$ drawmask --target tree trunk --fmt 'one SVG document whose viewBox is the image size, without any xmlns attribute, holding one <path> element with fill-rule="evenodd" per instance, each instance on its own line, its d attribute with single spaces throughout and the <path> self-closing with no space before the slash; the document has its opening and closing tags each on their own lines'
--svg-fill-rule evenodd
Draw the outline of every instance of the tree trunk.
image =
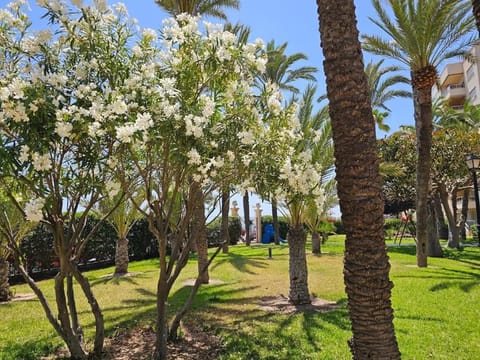
<svg viewBox="0 0 480 360">
<path fill-rule="evenodd" d="M 337 188 L 346 235 L 344 265 L 344 276 L 353 336 L 349 343 L 354 359 L 401 359 L 393 324 L 393 310 L 391 304 L 391 290 L 393 285 L 389 278 L 390 267 L 384 240 L 382 184 L 379 169 L 374 120 L 371 107 L 368 86 L 356 24 L 355 9 L 353 0 L 317 0 L 322 46 L 325 59 L 324 64 L 335 152 Z"/>
<path fill-rule="evenodd" d="M 192 197 L 193 201 L 192 226 L 191 236 L 195 237 L 196 248 L 197 252 L 197 261 L 198 273 L 201 277 L 202 284 L 209 284 L 209 274 L 208 269 L 202 273 L 202 270 L 208 262 L 208 241 L 207 237 L 205 213 L 204 197 L 202 189 L 200 184 L 196 182 L 192 182 L 191 192 L 193 192 Z"/>
<path fill-rule="evenodd" d="M 413 90 L 415 117 L 418 161 L 416 171 L 416 227 L 417 231 L 416 235 L 417 241 L 416 254 L 418 267 L 427 267 L 427 247 L 429 226 L 428 217 L 429 195 L 431 191 L 430 173 L 431 163 L 431 156 L 432 132 L 433 128 L 432 123 L 432 108 L 431 87 L 423 87 L 413 86 Z M 412 79 L 415 79 L 415 74 L 412 74 Z"/>
<path fill-rule="evenodd" d="M 433 200 L 435 212 L 435 218 L 437 231 L 437 235 L 438 239 L 448 239 L 448 218 L 446 222 L 444 213 L 442 203 L 439 192 L 437 191 L 434 196 Z M 447 201 L 447 207 L 448 205 L 448 200 Z M 448 194 L 447 193 L 447 197 L 448 199 Z"/>
<path fill-rule="evenodd" d="M 279 229 L 278 212 L 277 203 L 276 199 L 272 199 L 272 217 L 274 233 L 274 242 L 277 246 L 278 245 L 280 244 L 279 237 Z"/>
<path fill-rule="evenodd" d="M 302 224 L 296 225 L 292 224 L 289 228 L 288 234 L 289 256 L 289 269 L 290 285 L 289 298 L 292 303 L 296 305 L 306 304 L 310 304 L 311 302 L 308 286 L 308 277 L 306 255 L 306 234 Z"/>
<path fill-rule="evenodd" d="M 480 0 L 472 0 L 472 10 L 476 23 L 479 34 L 480 36 Z"/>
<path fill-rule="evenodd" d="M 465 189 L 464 190 L 462 199 L 461 220 L 459 221 L 460 225 L 460 233 L 461 239 L 464 243 L 466 240 L 466 232 L 465 223 L 468 215 L 469 197 L 469 189 L 467 188 Z"/>
<path fill-rule="evenodd" d="M 317 231 L 313 231 L 312 234 L 312 253 L 315 254 L 321 254 L 321 240 L 320 235 Z"/>
<path fill-rule="evenodd" d="M 128 273 L 129 258 L 128 247 L 129 242 L 126 236 L 121 236 L 123 237 L 118 238 L 116 243 L 115 262 L 115 269 L 114 276 L 122 276 Z"/>
<path fill-rule="evenodd" d="M 459 244 L 459 233 L 457 225 L 455 218 L 454 211 L 451 209 L 448 197 L 448 193 L 446 189 L 445 185 L 442 184 L 438 186 L 438 190 L 441 202 L 443 206 L 444 211 L 446 215 L 450 234 L 448 240 L 447 246 L 453 248 L 458 248 Z M 436 210 L 437 212 L 440 210 Z"/>
<path fill-rule="evenodd" d="M 10 300 L 9 278 L 9 262 L 4 258 L 0 256 L 0 302 L 5 302 Z"/>
<path fill-rule="evenodd" d="M 432 198 L 429 203 L 428 210 L 428 217 L 429 223 L 428 232 L 427 255 L 431 257 L 443 257 L 443 255 L 441 247 L 438 236 L 437 225 L 435 210 L 434 200 Z"/>
<path fill-rule="evenodd" d="M 246 246 L 250 246 L 251 242 L 250 235 L 250 222 L 249 201 L 249 196 L 248 191 L 245 191 L 245 193 L 243 197 L 244 219 L 245 227 L 245 240 Z"/>
<path fill-rule="evenodd" d="M 223 190 L 222 193 L 221 221 L 221 233 L 222 241 L 223 245 L 222 250 L 223 253 L 229 253 L 229 215 L 230 199 L 230 195 L 228 190 Z"/>
</svg>

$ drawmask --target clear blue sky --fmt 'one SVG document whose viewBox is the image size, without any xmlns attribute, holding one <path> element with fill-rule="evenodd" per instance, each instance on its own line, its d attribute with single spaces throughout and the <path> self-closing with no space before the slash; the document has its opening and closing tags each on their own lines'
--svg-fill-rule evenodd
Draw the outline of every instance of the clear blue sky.
<svg viewBox="0 0 480 360">
<path fill-rule="evenodd" d="M 227 12 L 231 23 L 241 23 L 251 27 L 252 41 L 256 38 L 261 38 L 266 42 L 274 39 L 277 44 L 288 42 L 287 53 L 302 52 L 308 56 L 308 60 L 301 65 L 315 66 L 320 69 L 317 74 L 319 95 L 325 93 L 324 77 L 322 67 L 323 58 L 321 53 L 316 4 L 315 0 L 299 0 L 295 1 L 279 0 L 241 0 L 240 10 L 234 10 Z M 131 16 L 137 18 L 141 26 L 159 29 L 163 18 L 169 16 L 151 0 L 124 0 L 123 2 L 127 7 Z M 392 112 L 386 121 L 394 132 L 400 125 L 413 125 L 413 106 L 411 98 L 391 101 L 388 105 Z M 375 15 L 370 0 L 357 0 L 357 17 L 360 33 L 373 34 L 379 31 L 367 17 Z M 38 19 L 42 13 L 35 4 L 35 0 L 29 0 L 33 11 L 32 19 Z M 264 214 L 271 214 L 270 205 L 263 204 Z M 251 200 L 252 207 L 260 200 L 254 196 Z M 377 138 L 382 138 L 386 134 L 382 132 L 377 132 Z M 240 197 L 235 197 L 242 209 L 242 202 Z M 371 59 L 370 55 L 365 54 L 365 63 Z M 3 8 L 9 1 L 1 0 Z M 108 0 L 109 5 L 119 1 Z M 338 216 L 338 209 L 332 212 Z M 220 20 L 209 20 L 217 23 Z M 84 0 L 85 4 L 92 1 Z M 409 76 L 406 70 L 404 75 Z"/>
</svg>

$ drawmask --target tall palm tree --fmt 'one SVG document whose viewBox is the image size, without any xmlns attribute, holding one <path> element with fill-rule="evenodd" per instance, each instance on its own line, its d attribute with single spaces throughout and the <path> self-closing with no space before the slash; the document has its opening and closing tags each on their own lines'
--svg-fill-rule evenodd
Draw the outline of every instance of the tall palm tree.
<svg viewBox="0 0 480 360">
<path fill-rule="evenodd" d="M 317 0 L 321 40 L 324 57 L 324 71 L 326 76 L 329 110 L 332 126 L 336 164 L 337 188 L 346 235 L 344 265 L 344 276 L 353 335 L 350 345 L 354 359 L 401 359 L 393 325 L 393 311 L 391 305 L 391 292 L 392 284 L 389 278 L 389 264 L 384 241 L 382 188 L 379 167 L 374 121 L 370 101 L 356 22 L 354 0 Z"/>
<path fill-rule="evenodd" d="M 391 58 L 406 65 L 410 68 L 414 105 L 418 158 L 416 178 L 417 255 L 417 266 L 422 267 L 427 267 L 427 249 L 429 220 L 428 209 L 429 204 L 431 155 L 432 133 L 432 99 L 431 92 L 437 78 L 437 68 L 442 61 L 455 56 L 464 55 L 466 51 L 473 43 L 473 38 L 469 37 L 474 25 L 470 12 L 469 2 L 456 0 L 426 0 L 422 1 L 404 0 L 372 0 L 378 19 L 369 19 L 387 34 L 390 39 L 384 39 L 377 35 L 363 36 L 363 42 L 364 48 L 371 53 Z"/>
<path fill-rule="evenodd" d="M 397 85 L 402 84 L 411 84 L 408 78 L 397 73 L 403 68 L 396 66 L 388 66 L 382 67 L 384 59 L 377 62 L 371 61 L 366 65 L 365 72 L 367 76 L 371 101 L 375 120 L 380 130 L 389 131 L 390 127 L 384 123 L 384 120 L 391 111 L 387 106 L 388 101 L 398 97 L 408 98 L 412 96 L 411 92 L 396 88 Z"/>
<path fill-rule="evenodd" d="M 156 3 L 166 11 L 173 16 L 185 13 L 195 16 L 199 15 L 212 17 L 226 20 L 227 16 L 224 9 L 238 9 L 240 5 L 240 0 L 155 0 Z"/>
<path fill-rule="evenodd" d="M 299 61 L 308 60 L 308 57 L 302 53 L 295 53 L 291 55 L 286 54 L 288 43 L 284 43 L 280 45 L 276 45 L 274 40 L 267 43 L 266 48 L 267 57 L 266 70 L 257 80 L 257 87 L 262 90 L 270 83 L 276 84 L 280 89 L 291 93 L 295 95 L 299 93 L 299 88 L 294 84 L 299 80 L 315 81 L 314 73 L 318 71 L 317 67 L 307 66 L 296 67 Z M 279 244 L 279 228 L 277 202 L 275 198 L 271 198 L 272 208 L 272 216 L 274 231 L 274 239 L 276 244 Z"/>
</svg>

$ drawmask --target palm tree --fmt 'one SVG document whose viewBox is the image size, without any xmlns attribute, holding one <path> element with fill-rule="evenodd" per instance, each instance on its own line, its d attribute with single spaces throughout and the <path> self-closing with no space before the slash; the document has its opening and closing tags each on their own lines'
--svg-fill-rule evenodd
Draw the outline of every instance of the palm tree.
<svg viewBox="0 0 480 360">
<path fill-rule="evenodd" d="M 364 48 L 371 53 L 387 57 L 403 63 L 410 68 L 412 89 L 414 102 L 418 160 L 416 178 L 417 255 L 417 266 L 422 267 L 427 267 L 427 248 L 429 221 L 428 208 L 429 204 L 431 156 L 430 152 L 432 141 L 432 88 L 436 81 L 438 65 L 444 60 L 455 56 L 464 55 L 466 51 L 472 44 L 472 38 L 466 36 L 472 31 L 474 24 L 470 12 L 469 4 L 465 1 L 451 0 L 427 0 L 423 1 L 401 0 L 372 0 L 378 19 L 370 19 L 391 38 L 387 40 L 375 35 L 363 37 Z M 392 11 L 392 18 L 388 10 Z"/>
<path fill-rule="evenodd" d="M 375 133 L 375 125 L 369 98 L 368 87 L 356 25 L 355 8 L 353 0 L 341 0 L 333 2 L 329 0 L 317 0 L 321 40 L 324 57 L 324 65 L 335 152 L 337 188 L 346 234 L 344 266 L 344 276 L 353 335 L 350 345 L 354 359 L 401 359 L 393 325 L 393 311 L 391 305 L 391 289 L 393 285 L 389 279 L 389 264 L 384 241 L 382 189 Z"/>
<path fill-rule="evenodd" d="M 480 0 L 472 0 L 472 9 L 476 24 L 479 33 L 480 35 Z"/>
<path fill-rule="evenodd" d="M 365 68 L 365 72 L 367 77 L 372 106 L 376 123 L 380 130 L 389 131 L 390 127 L 384 123 L 384 120 L 391 111 L 386 104 L 388 101 L 398 97 L 411 97 L 411 92 L 404 90 L 396 89 L 395 86 L 399 84 L 410 84 L 409 79 L 399 74 L 394 74 L 403 69 L 398 66 L 388 66 L 382 67 L 384 59 L 377 62 L 370 61 Z"/>
<path fill-rule="evenodd" d="M 272 83 L 276 84 L 281 90 L 287 91 L 295 95 L 299 93 L 299 89 L 294 84 L 299 80 L 315 81 L 314 73 L 318 71 L 317 67 L 308 66 L 294 67 L 298 62 L 304 60 L 308 60 L 307 56 L 302 53 L 295 53 L 291 55 L 286 55 L 287 43 L 277 46 L 274 40 L 267 43 L 266 48 L 267 57 L 266 70 L 258 79 L 257 87 L 262 90 L 266 88 L 267 84 Z M 274 196 L 271 200 L 272 206 L 272 217 L 274 229 L 274 239 L 276 244 L 279 244 L 279 228 L 277 202 Z"/>
<path fill-rule="evenodd" d="M 186 13 L 195 16 L 199 15 L 212 17 L 226 20 L 227 16 L 224 9 L 238 9 L 240 5 L 240 0 L 155 0 L 156 3 L 166 11 L 173 16 L 176 16 L 182 13 Z"/>
</svg>

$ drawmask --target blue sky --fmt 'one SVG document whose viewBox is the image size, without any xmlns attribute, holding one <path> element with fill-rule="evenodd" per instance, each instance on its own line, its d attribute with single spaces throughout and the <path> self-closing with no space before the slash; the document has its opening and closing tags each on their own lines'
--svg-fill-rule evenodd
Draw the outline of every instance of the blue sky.
<svg viewBox="0 0 480 360">
<path fill-rule="evenodd" d="M 321 53 L 316 4 L 315 0 L 299 0 L 295 1 L 277 0 L 241 0 L 241 9 L 227 12 L 231 23 L 241 23 L 251 27 L 252 41 L 256 38 L 261 38 L 266 42 L 274 39 L 277 45 L 288 41 L 287 53 L 302 52 L 308 56 L 308 61 L 301 64 L 304 65 L 315 66 L 319 69 L 317 76 L 319 92 L 318 96 L 326 92 L 322 67 L 323 58 Z M 137 18 L 140 26 L 159 29 L 163 18 L 169 16 L 151 0 L 124 0 L 123 2 L 127 7 L 131 16 Z M 390 102 L 388 106 L 393 111 L 386 121 L 394 132 L 401 125 L 413 125 L 413 105 L 411 99 L 399 99 Z M 360 33 L 373 34 L 379 31 L 376 27 L 367 17 L 374 16 L 374 11 L 369 0 L 356 1 L 357 6 L 357 19 Z M 35 0 L 29 0 L 32 8 L 32 19 L 38 19 L 43 12 L 35 4 Z M 272 214 L 269 204 L 263 204 L 263 214 Z M 252 197 L 251 206 L 260 201 L 257 197 Z M 239 207 L 243 208 L 241 198 L 237 196 L 235 200 L 239 202 Z M 377 138 L 382 138 L 386 134 L 382 132 L 377 132 Z M 371 59 L 371 55 L 365 54 L 365 63 Z M 9 1 L 1 0 L 2 6 L 6 5 Z M 338 209 L 334 209 L 333 214 L 338 216 Z M 119 1 L 108 0 L 109 5 Z M 213 22 L 218 22 L 218 20 L 209 20 Z M 404 74 L 408 76 L 408 71 Z M 90 1 L 84 0 L 85 3 Z"/>
</svg>

